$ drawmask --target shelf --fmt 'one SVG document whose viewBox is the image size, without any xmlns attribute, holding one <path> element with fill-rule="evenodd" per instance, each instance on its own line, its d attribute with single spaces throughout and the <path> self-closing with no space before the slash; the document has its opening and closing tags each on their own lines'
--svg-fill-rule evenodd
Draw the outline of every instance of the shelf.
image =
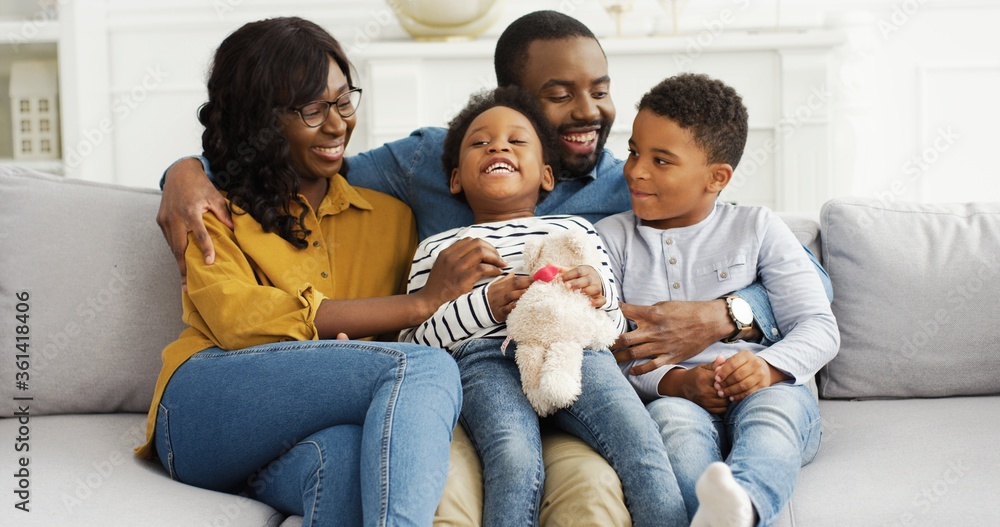
<svg viewBox="0 0 1000 527">
<path fill-rule="evenodd" d="M 709 53 L 714 53 L 832 48 L 845 42 L 847 36 L 840 30 L 814 29 L 807 31 L 733 31 L 711 37 L 710 45 L 700 45 Z M 459 46 L 452 42 L 427 42 L 408 40 L 378 41 L 354 52 L 352 59 L 358 60 L 381 59 L 398 59 L 402 60 L 421 59 L 492 58 L 496 44 L 495 40 L 486 37 L 461 42 Z M 690 53 L 691 45 L 697 45 L 697 40 L 705 35 L 682 33 L 674 36 L 614 37 L 602 38 L 600 42 L 603 49 L 609 56 L 620 55 L 679 53 Z"/>
<path fill-rule="evenodd" d="M 11 46 L 16 46 L 20 44 L 54 43 L 59 41 L 59 22 L 55 19 L 20 19 L 0 18 L 0 35 L 4 35 L 3 44 Z"/>
</svg>

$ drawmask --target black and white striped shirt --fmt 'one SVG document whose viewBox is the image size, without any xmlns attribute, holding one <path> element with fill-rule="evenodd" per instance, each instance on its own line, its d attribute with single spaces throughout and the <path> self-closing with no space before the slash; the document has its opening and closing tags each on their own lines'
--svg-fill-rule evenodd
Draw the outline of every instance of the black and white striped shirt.
<svg viewBox="0 0 1000 527">
<path fill-rule="evenodd" d="M 625 328 L 625 320 L 618 306 L 618 290 L 604 246 L 593 225 L 582 217 L 561 215 L 523 218 L 504 222 L 477 224 L 447 231 L 428 238 L 421 242 L 414 256 L 407 288 L 408 293 L 419 291 L 425 284 L 430 271 L 440 253 L 459 240 L 467 237 L 483 239 L 493 245 L 508 266 L 504 268 L 504 273 L 528 274 L 523 267 L 523 247 L 528 240 L 571 229 L 582 229 L 592 238 L 599 249 L 601 260 L 598 270 L 603 280 L 606 303 L 599 308 L 609 315 L 622 332 Z M 399 340 L 448 349 L 470 338 L 503 338 L 507 337 L 506 324 L 495 320 L 488 304 L 487 292 L 489 284 L 498 278 L 485 277 L 477 282 L 471 292 L 443 305 L 427 320 L 419 326 L 404 331 Z"/>
</svg>

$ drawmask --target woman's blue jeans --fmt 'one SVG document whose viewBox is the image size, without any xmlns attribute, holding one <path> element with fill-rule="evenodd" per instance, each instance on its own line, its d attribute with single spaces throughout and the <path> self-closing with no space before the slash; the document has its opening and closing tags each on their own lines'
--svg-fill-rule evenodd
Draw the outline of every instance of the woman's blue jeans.
<svg viewBox="0 0 1000 527">
<path fill-rule="evenodd" d="M 698 503 L 695 488 L 698 479 L 711 462 L 725 461 L 730 467 L 736 480 L 749 495 L 763 526 L 773 525 L 792 495 L 800 468 L 811 461 L 818 451 L 821 437 L 821 419 L 817 401 L 806 385 L 777 384 L 753 393 L 744 400 L 730 405 L 724 414 L 711 414 L 695 403 L 683 398 L 667 397 L 649 403 L 648 410 L 659 426 L 690 517 L 697 511 Z"/>
<path fill-rule="evenodd" d="M 430 526 L 447 474 L 451 435 L 461 407 L 461 388 L 456 364 L 445 351 L 411 344 L 355 341 L 301 341 L 277 343 L 229 352 L 213 347 L 196 354 L 173 373 L 159 406 L 155 434 L 156 451 L 173 479 L 203 488 L 240 493 L 262 501 L 287 514 L 303 515 L 303 525 Z"/>
<path fill-rule="evenodd" d="M 464 393 L 461 421 L 482 459 L 484 478 L 483 527 L 537 525 L 544 478 L 539 418 L 523 393 L 512 346 L 502 353 L 500 339 L 472 339 L 453 351 L 460 369 Z M 584 350 L 582 373 L 582 394 L 572 406 L 558 411 L 547 419 L 560 428 L 584 440 L 610 463 L 621 479 L 628 508 L 637 527 L 656 525 L 688 525 L 684 503 L 656 425 L 608 350 Z"/>
</svg>

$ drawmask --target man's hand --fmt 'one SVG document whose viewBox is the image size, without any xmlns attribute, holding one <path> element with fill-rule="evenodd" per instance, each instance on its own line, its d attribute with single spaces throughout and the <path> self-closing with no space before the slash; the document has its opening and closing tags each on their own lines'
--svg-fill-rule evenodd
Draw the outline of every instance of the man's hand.
<svg viewBox="0 0 1000 527">
<path fill-rule="evenodd" d="M 559 276 L 566 286 L 572 290 L 578 290 L 590 297 L 592 306 L 597 307 L 603 306 L 606 302 L 603 283 L 600 275 L 596 269 L 589 265 L 585 265 L 562 271 Z"/>
<path fill-rule="evenodd" d="M 632 368 L 631 373 L 635 375 L 646 373 L 666 364 L 675 364 L 696 355 L 715 342 L 729 336 L 735 327 L 728 315 L 725 300 L 707 301 L 663 301 L 650 306 L 643 306 L 621 303 L 621 308 L 625 317 L 635 322 L 637 326 L 635 330 L 622 334 L 612 348 L 617 361 L 622 362 L 639 358 L 654 357 L 648 362 Z"/>
<path fill-rule="evenodd" d="M 719 397 L 727 399 L 731 402 L 737 402 L 745 398 L 754 392 L 790 378 L 787 375 L 772 366 L 761 357 L 747 350 L 742 350 L 728 359 L 723 361 L 721 356 L 715 360 L 714 388 Z"/>
<path fill-rule="evenodd" d="M 223 197 L 208 179 L 198 159 L 188 158 L 177 162 L 167 170 L 161 201 L 156 220 L 177 262 L 182 280 L 182 285 L 186 287 L 186 273 L 185 254 L 188 243 L 188 232 L 194 233 L 196 244 L 204 255 L 206 264 L 214 264 L 214 246 L 204 224 L 202 216 L 205 212 L 213 212 L 227 227 L 233 227 L 229 209 Z"/>
<path fill-rule="evenodd" d="M 699 405 L 709 412 L 718 414 L 726 411 L 729 402 L 726 398 L 719 396 L 713 385 L 716 373 L 716 364 L 703 364 L 691 369 L 675 368 L 668 371 L 660 381 L 658 389 L 661 395 L 685 398 Z"/>
</svg>

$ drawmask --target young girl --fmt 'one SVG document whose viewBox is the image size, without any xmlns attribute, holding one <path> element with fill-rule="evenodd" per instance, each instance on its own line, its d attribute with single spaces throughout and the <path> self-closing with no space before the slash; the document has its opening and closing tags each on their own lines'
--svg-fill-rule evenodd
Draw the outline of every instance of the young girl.
<svg viewBox="0 0 1000 527">
<path fill-rule="evenodd" d="M 537 524 L 544 475 L 538 417 L 522 391 L 513 349 L 501 350 L 506 334 L 505 320 L 532 279 L 519 274 L 525 240 L 568 229 L 584 229 L 600 248 L 600 240 L 589 221 L 573 216 L 533 216 L 539 196 L 554 187 L 555 136 L 532 96 L 514 88 L 502 88 L 474 97 L 449 126 L 443 158 L 452 193 L 468 202 L 475 216 L 475 225 L 444 232 L 422 242 L 414 258 L 407 291 L 419 295 L 427 285 L 428 270 L 446 248 L 469 238 L 488 240 L 506 262 L 504 278 L 483 277 L 471 291 L 441 306 L 427 321 L 403 333 L 404 340 L 448 349 L 456 359 L 462 379 L 464 402 L 460 419 L 482 458 L 484 477 L 484 526 Z M 582 394 L 572 406 L 555 412 L 550 422 L 583 439 L 610 461 L 622 480 L 627 503 L 635 526 L 686 524 L 682 500 L 657 428 L 607 350 L 585 350 L 582 369 Z M 618 307 L 616 288 L 606 259 L 599 270 L 586 265 L 561 272 L 561 279 L 569 286 L 583 291 L 624 329 L 624 320 Z"/>
<path fill-rule="evenodd" d="M 352 187 L 342 175 L 344 150 L 354 128 L 361 90 L 353 85 L 348 61 L 338 42 L 314 23 L 296 18 L 278 18 L 247 24 L 225 39 L 216 53 L 208 84 L 209 101 L 200 110 L 204 149 L 233 214 L 231 226 L 208 213 L 204 219 L 217 253 L 213 264 L 206 264 L 195 243 L 187 245 L 187 286 L 183 294 L 183 318 L 189 327 L 165 350 L 147 426 L 147 442 L 136 450 L 139 457 L 158 458 L 174 479 L 211 490 L 246 493 L 285 513 L 304 515 L 303 525 L 430 525 L 445 480 L 451 434 L 461 405 L 461 391 L 455 363 L 441 350 L 413 344 L 334 340 L 341 332 L 356 338 L 396 332 L 430 316 L 440 304 L 468 290 L 491 266 L 460 257 L 471 249 L 497 262 L 499 258 L 466 242 L 429 273 L 426 293 L 392 296 L 401 291 L 416 239 L 412 213 L 402 202 L 377 192 Z"/>
</svg>

